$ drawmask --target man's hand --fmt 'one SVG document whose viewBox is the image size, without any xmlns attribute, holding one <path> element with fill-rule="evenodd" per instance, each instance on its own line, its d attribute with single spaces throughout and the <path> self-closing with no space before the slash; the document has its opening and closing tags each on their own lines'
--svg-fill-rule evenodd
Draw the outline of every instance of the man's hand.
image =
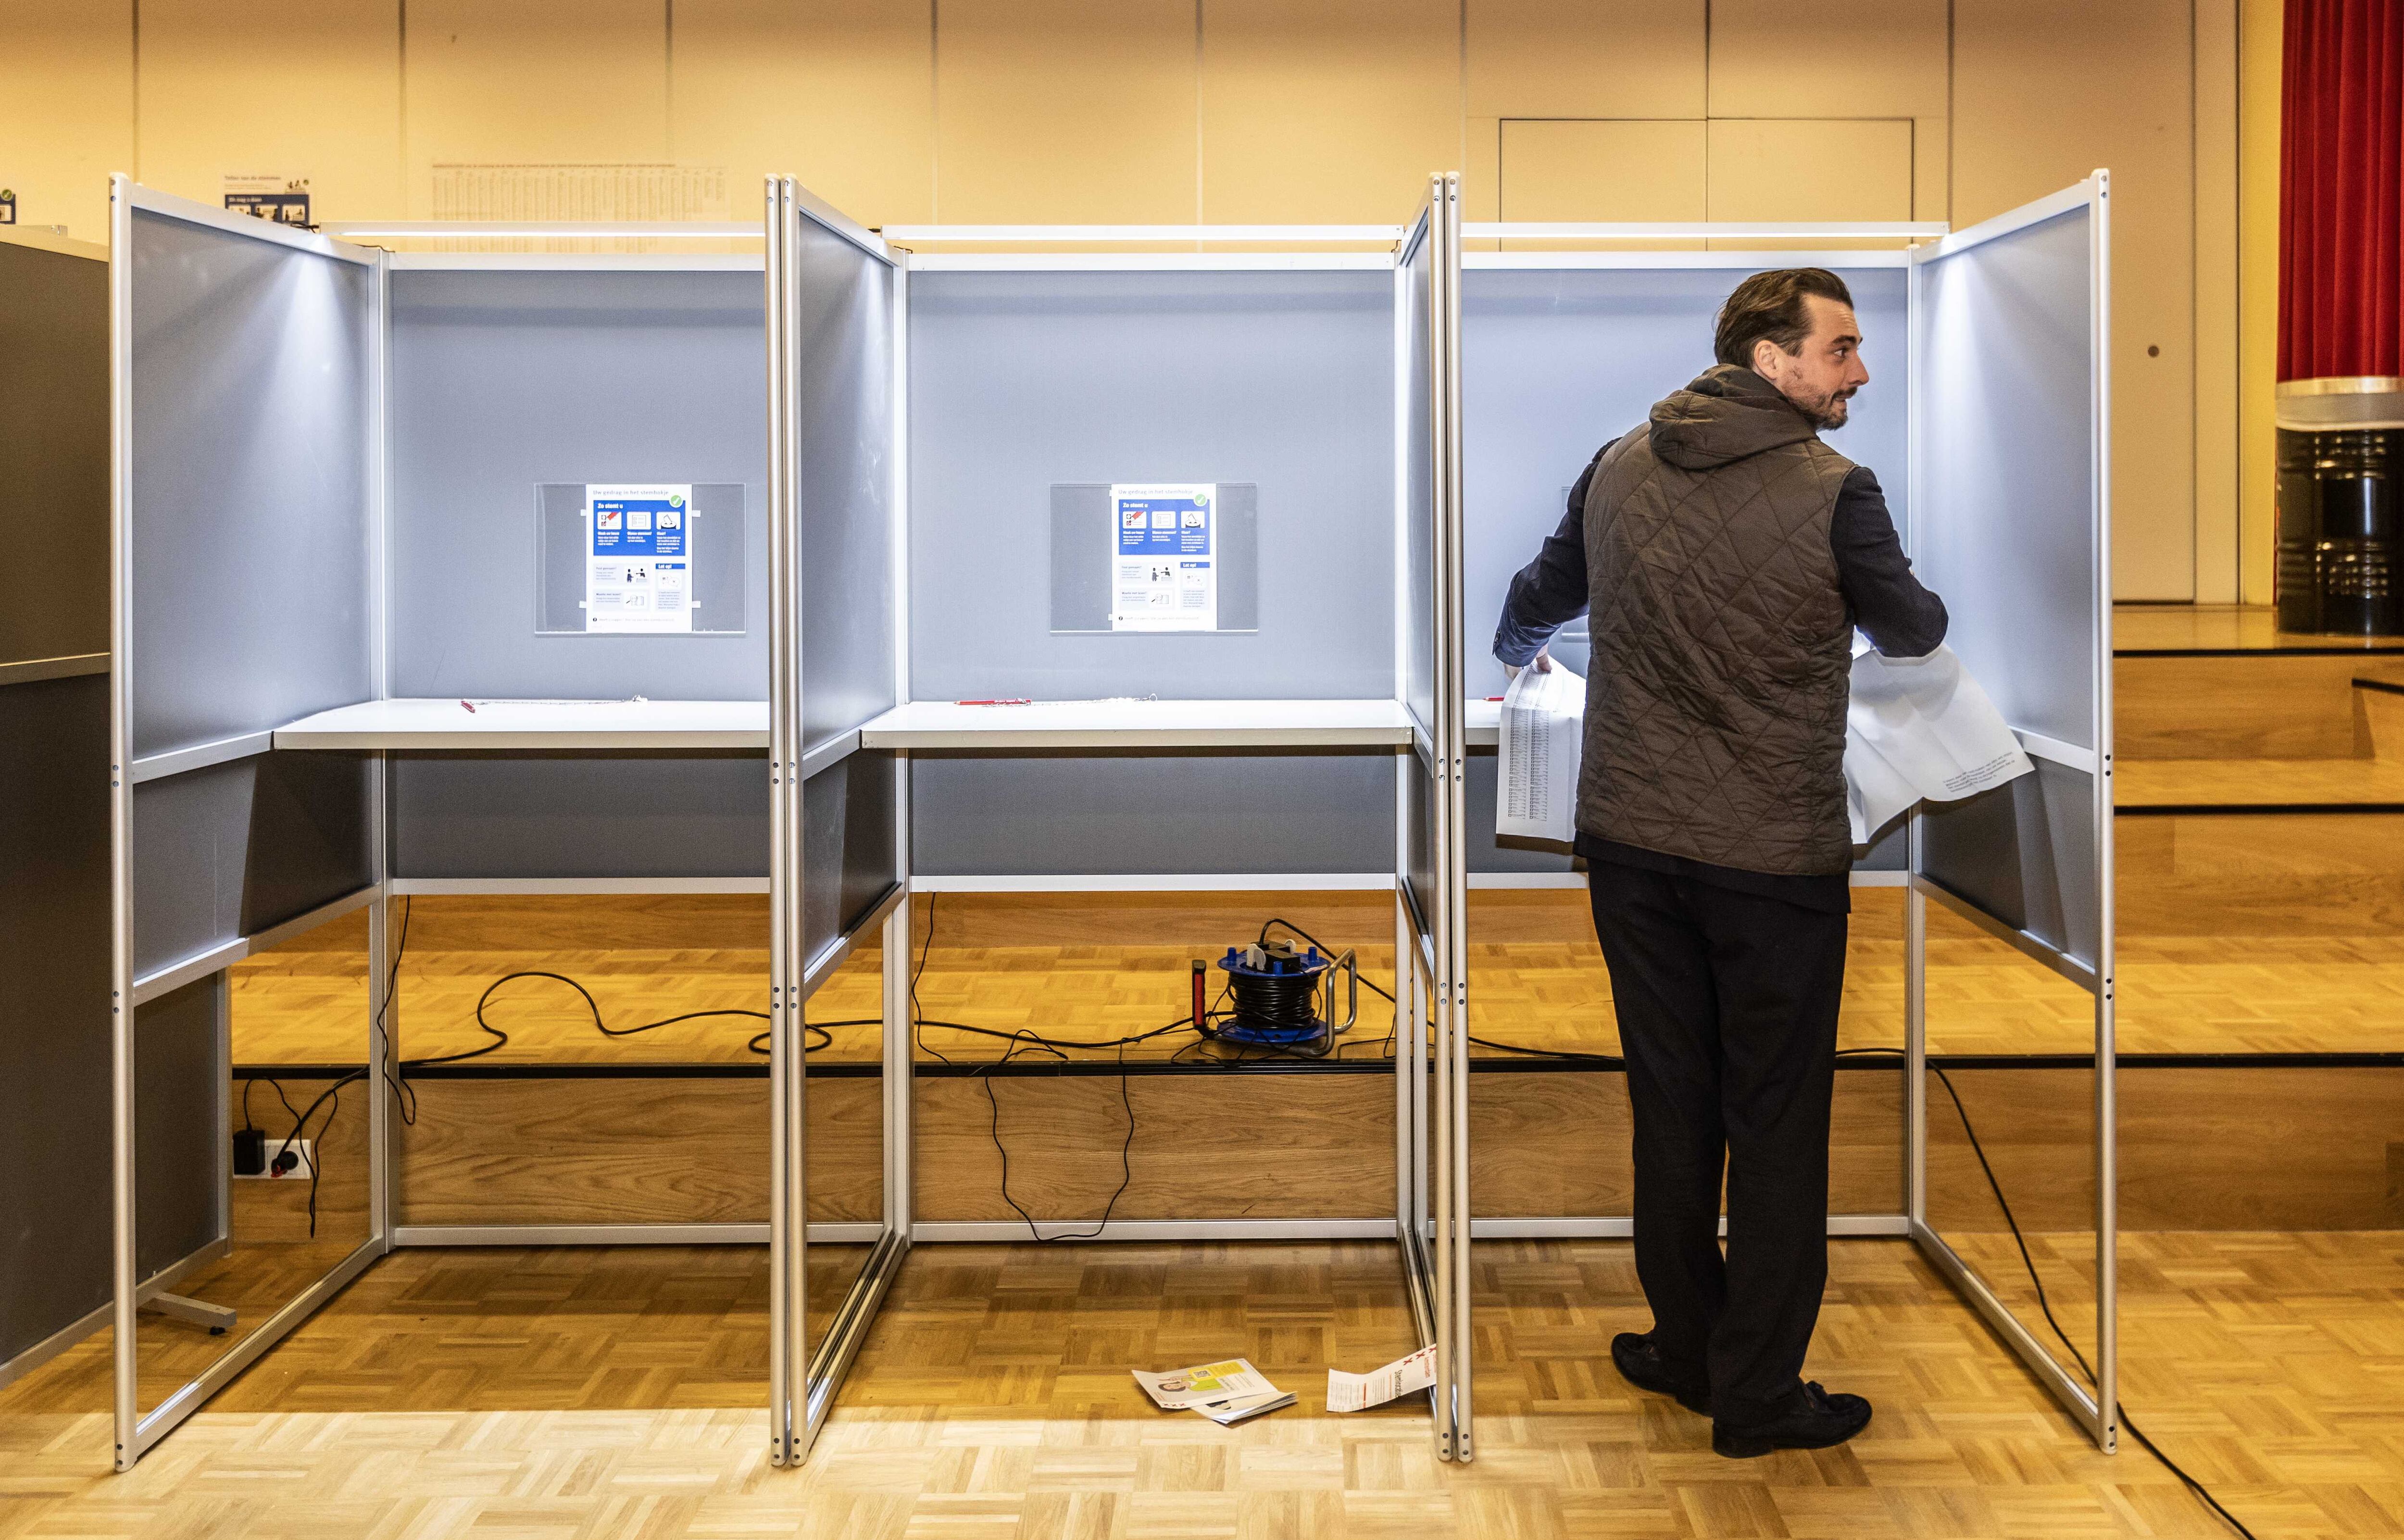
<svg viewBox="0 0 2404 1540">
<path fill-rule="evenodd" d="M 1553 665 L 1548 648 L 1540 650 L 1530 665 L 1536 672 L 1544 673 L 1552 671 Z M 1504 665 L 1506 681 L 1515 681 L 1521 670 L 1518 666 Z"/>
</svg>

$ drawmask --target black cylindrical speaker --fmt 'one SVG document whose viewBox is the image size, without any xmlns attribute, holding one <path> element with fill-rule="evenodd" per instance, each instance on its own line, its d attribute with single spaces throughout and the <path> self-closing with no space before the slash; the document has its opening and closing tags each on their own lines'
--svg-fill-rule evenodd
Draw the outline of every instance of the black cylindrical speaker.
<svg viewBox="0 0 2404 1540">
<path fill-rule="evenodd" d="M 2354 636 L 2404 636 L 2404 498 L 2398 498 L 2399 450 L 2404 450 L 2404 382 L 2383 377 L 2287 382 L 2278 387 L 2276 601 L 2278 627 L 2282 632 Z"/>
</svg>

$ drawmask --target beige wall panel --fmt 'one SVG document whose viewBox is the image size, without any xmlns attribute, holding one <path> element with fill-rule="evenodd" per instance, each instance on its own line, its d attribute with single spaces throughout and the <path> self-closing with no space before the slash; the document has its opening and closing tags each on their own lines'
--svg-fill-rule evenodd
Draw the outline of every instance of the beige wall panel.
<svg viewBox="0 0 2404 1540">
<path fill-rule="evenodd" d="M 1705 116 L 1707 6 L 1700 0 L 1465 0 L 1466 112 L 1473 118 L 1678 119 Z"/>
<path fill-rule="evenodd" d="M 1947 111 L 1947 0 L 1826 0 L 1802 7 L 1786 0 L 1714 0 L 1711 7 L 1709 115 L 1714 118 L 1860 119 L 1884 117 L 1944 117 Z"/>
<path fill-rule="evenodd" d="M 133 124 L 132 12 L 130 4 L 86 4 L 77 0 L 0 0 L 0 35 L 7 47 L 6 85 L 0 88 L 0 185 L 16 192 L 21 225 L 63 225 L 77 239 L 105 243 L 108 238 L 108 175 L 115 171 L 138 175 Z"/>
<path fill-rule="evenodd" d="M 2239 22 L 2238 310 L 2240 563 L 2243 602 L 2272 603 L 2275 546 L 2275 392 L 2278 321 L 2279 208 L 2283 24 L 2283 0 L 2241 0 Z"/>
<path fill-rule="evenodd" d="M 1399 222 L 1419 204 L 1431 173 L 1461 169 L 1463 154 L 1458 0 L 1317 0 L 1307 7 L 1282 0 L 1204 0 L 1202 116 L 1203 217 L 1209 222 Z"/>
<path fill-rule="evenodd" d="M 1738 119 L 1711 121 L 1708 133 L 1707 207 L 1710 219 L 1737 221 L 1908 219 L 1912 214 L 1913 126 L 1908 120 L 1825 121 Z"/>
<path fill-rule="evenodd" d="M 145 0 L 141 11 L 139 107 L 145 147 L 144 179 L 152 186 L 215 204 L 222 198 L 222 176 L 234 172 L 308 176 L 312 182 L 313 217 L 322 220 L 396 217 L 403 211 L 399 124 L 400 27 L 398 0 Z"/>
<path fill-rule="evenodd" d="M 1195 41 L 1193 0 L 954 0 L 941 7 L 936 52 L 936 213 L 943 221 L 980 223 L 1108 222 L 1190 223 L 1195 217 Z"/>
<path fill-rule="evenodd" d="M 2195 597 L 2201 602 L 2231 603 L 2239 600 L 2238 414 L 2238 0 L 2194 0 L 2194 165 L 2196 546 Z"/>
<path fill-rule="evenodd" d="M 2126 0 L 2105 7 L 2062 0 L 1959 0 L 1955 15 L 1955 222 L 1965 226 L 2075 182 L 2100 165 L 2113 171 L 2113 427 L 2116 591 L 2122 598 L 2187 600 L 2194 595 L 2194 175 L 2190 11 L 2184 0 Z"/>
<path fill-rule="evenodd" d="M 430 213 L 432 166 L 440 163 L 602 163 L 663 161 L 668 158 L 665 7 L 656 0 L 585 0 L 571 11 L 545 0 L 412 0 L 407 15 L 404 104 L 412 212 Z"/>
<path fill-rule="evenodd" d="M 725 166 L 730 173 L 730 217 L 754 217 L 762 176 L 791 173 L 814 192 L 865 224 L 925 221 L 933 214 L 932 10 L 924 0 L 678 0 L 671 42 L 670 151 L 679 161 Z"/>
<path fill-rule="evenodd" d="M 1504 219 L 1542 221 L 1691 221 L 1705 218 L 1705 124 L 1699 119 L 1588 121 L 1560 120 L 1508 121 L 1502 125 L 1501 206 Z"/>
</svg>

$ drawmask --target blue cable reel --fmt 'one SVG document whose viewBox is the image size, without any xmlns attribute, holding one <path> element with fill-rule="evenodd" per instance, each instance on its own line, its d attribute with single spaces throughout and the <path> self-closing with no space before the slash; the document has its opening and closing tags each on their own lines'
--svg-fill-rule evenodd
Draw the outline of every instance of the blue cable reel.
<svg viewBox="0 0 2404 1540">
<path fill-rule="evenodd" d="M 1234 1008 L 1223 1017 L 1202 1010 L 1203 964 L 1195 963 L 1195 1020 L 1207 1037 L 1220 1042 L 1324 1057 L 1332 1048 L 1335 1037 L 1351 1029 L 1358 1017 L 1359 978 L 1355 952 L 1348 950 L 1339 956 L 1323 955 L 1315 945 L 1304 949 L 1282 938 L 1230 948 L 1216 966 L 1226 973 Z M 1349 980 L 1349 1009 L 1341 1023 L 1335 1020 L 1335 980 L 1340 973 Z"/>
</svg>

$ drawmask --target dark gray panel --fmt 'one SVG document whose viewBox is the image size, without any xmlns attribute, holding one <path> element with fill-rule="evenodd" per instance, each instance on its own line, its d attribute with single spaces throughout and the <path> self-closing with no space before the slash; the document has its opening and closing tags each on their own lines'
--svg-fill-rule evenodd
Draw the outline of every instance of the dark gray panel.
<svg viewBox="0 0 2404 1540">
<path fill-rule="evenodd" d="M 929 875 L 1343 873 L 1390 872 L 1393 864 L 1393 753 L 1332 750 L 1099 756 L 1075 754 L 923 754 L 912 758 L 913 870 Z"/>
<path fill-rule="evenodd" d="M 0 243 L 0 528 L 7 529 L 12 579 L 0 610 L 0 664 L 108 651 L 109 442 L 108 271 L 105 261 Z"/>
<path fill-rule="evenodd" d="M 135 1183 L 137 1277 L 146 1279 L 227 1236 L 223 1175 L 231 1132 L 221 1122 L 229 1083 L 218 994 L 226 976 L 219 973 L 195 982 L 137 1008 L 135 1035 Z"/>
<path fill-rule="evenodd" d="M 755 623 L 744 636 L 544 636 L 533 629 L 538 553 L 528 513 L 538 484 L 652 482 L 743 483 L 750 508 L 765 510 L 764 282 L 756 273 L 402 271 L 392 273 L 393 692 L 396 695 L 559 698 L 765 699 L 768 628 Z M 747 520 L 742 562 L 749 615 L 760 615 L 768 592 L 765 518 Z"/>
<path fill-rule="evenodd" d="M 1927 264 L 1922 270 L 1923 346 L 1919 371 L 1919 462 L 1927 511 L 1910 542 L 1922 577 L 1949 600 L 1949 643 L 2013 726 L 2089 749 L 2094 744 L 2095 637 L 2099 593 L 2094 502 L 2090 220 L 2084 207 Z"/>
<path fill-rule="evenodd" d="M 693 483 L 686 536 L 693 566 L 692 635 L 743 632 L 748 627 L 745 553 L 749 545 L 747 489 L 739 483 Z M 587 632 L 584 600 L 586 573 L 586 483 L 546 483 L 536 488 L 538 569 L 534 628 L 545 634 L 606 637 L 610 634 Z"/>
<path fill-rule="evenodd" d="M 367 807 L 369 763 L 361 753 L 313 752 L 259 755 L 136 785 L 133 797 L 134 971 L 138 976 L 244 935 L 254 934 L 359 889 L 372 880 Z"/>
<path fill-rule="evenodd" d="M 641 753 L 425 753 L 394 755 L 390 763 L 394 875 L 403 877 L 558 877 L 766 876 L 768 868 L 768 790 L 764 751 Z"/>
<path fill-rule="evenodd" d="M 900 779 L 898 757 L 889 752 L 862 750 L 811 777 L 804 785 L 804 953 L 809 957 L 855 926 L 899 878 L 896 830 Z"/>
<path fill-rule="evenodd" d="M 138 758 L 273 727 L 371 694 L 370 617 L 370 273 L 360 266 L 139 211 L 133 215 L 130 481 L 132 502 L 133 754 Z"/>
<path fill-rule="evenodd" d="M 1468 872 L 1524 872 L 1566 873 L 1572 869 L 1572 859 L 1565 848 L 1532 841 L 1517 841 L 1505 845 L 1495 834 L 1499 751 L 1474 748 L 1467 756 L 1464 795 L 1467 825 L 1463 841 Z"/>
<path fill-rule="evenodd" d="M 1433 805 L 1438 785 L 1430 760 L 1415 748 L 1405 763 L 1405 813 L 1407 833 L 1404 877 L 1412 903 L 1422 925 L 1431 927 L 1443 892 L 1437 880 Z"/>
<path fill-rule="evenodd" d="M 83 1318 L 110 1296 L 110 887 L 108 859 L 108 680 L 101 676 L 0 686 L 0 1363 Z"/>
<path fill-rule="evenodd" d="M 917 698 L 1163 696 L 1197 698 L 1389 696 L 1393 693 L 1393 287 L 1388 273 L 1264 271 L 1227 273 L 918 273 L 910 281 L 913 692 Z M 1048 522 L 1053 485 L 1138 481 L 1242 482 L 1258 485 L 1259 594 L 1256 634 L 1146 637 L 1054 635 L 1050 624 Z"/>
<path fill-rule="evenodd" d="M 1107 483 L 1059 484 L 1051 488 L 1051 627 L 1055 634 L 1099 633 L 1156 641 L 1160 633 L 1115 633 L 1111 625 L 1112 527 L 1109 487 Z M 1255 631 L 1258 624 L 1258 488 L 1246 483 L 1220 483 L 1217 500 L 1218 588 L 1216 634 Z"/>
<path fill-rule="evenodd" d="M 2050 761 L 2036 760 L 2034 773 L 1960 803 L 1924 805 L 1923 869 L 1926 875 L 1989 914 L 2093 966 L 2100 949 L 2100 909 L 2091 777 Z"/>
<path fill-rule="evenodd" d="M 802 742 L 811 749 L 857 727 L 896 702 L 894 534 L 893 270 L 804 217 L 790 253 L 800 280 L 793 321 L 798 340 L 798 394 L 794 404 L 803 623 Z"/>
<path fill-rule="evenodd" d="M 1711 366 L 1715 315 L 1726 298 L 1750 269 L 1604 269 L 1555 271 L 1472 269 L 1463 273 L 1462 366 L 1466 541 L 1464 610 L 1467 693 L 1474 697 L 1502 693 L 1505 683 L 1490 642 L 1511 575 L 1531 559 L 1563 516 L 1564 492 L 1600 447 L 1644 421 L 1652 405 Z M 1907 280 L 1901 269 L 1839 269 L 1856 301 L 1871 382 L 1852 402 L 1851 423 L 1825 437 L 1830 446 L 1877 473 L 1900 528 L 1907 513 L 1908 398 Z"/>
</svg>

